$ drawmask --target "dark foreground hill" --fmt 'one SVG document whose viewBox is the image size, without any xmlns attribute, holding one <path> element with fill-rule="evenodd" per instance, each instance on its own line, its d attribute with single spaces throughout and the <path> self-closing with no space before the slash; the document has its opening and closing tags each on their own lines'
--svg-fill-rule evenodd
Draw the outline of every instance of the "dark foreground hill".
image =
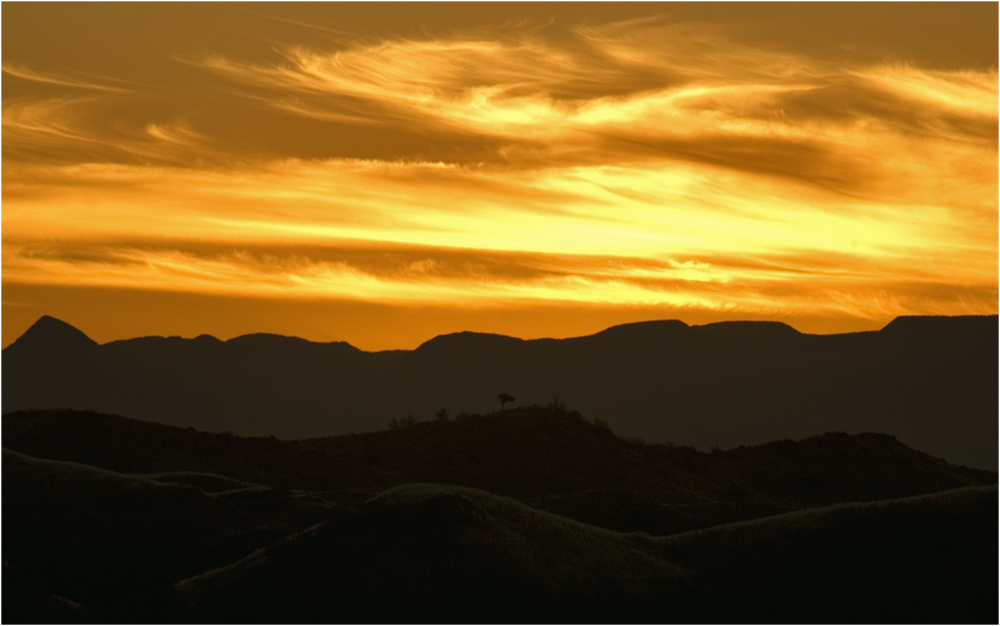
<svg viewBox="0 0 1000 626">
<path fill-rule="evenodd" d="M 915 497 L 868 503 L 841 504 L 676 535 L 658 540 L 666 558 L 696 572 L 696 581 L 712 602 L 706 612 L 720 622 L 859 623 L 996 623 L 998 616 L 998 494 L 996 486 L 967 488 Z"/>
<path fill-rule="evenodd" d="M 116 473 L 75 463 L 37 459 L 5 449 L 3 453 L 3 562 L 12 566 L 13 581 L 4 580 L 4 623 L 31 621 L 37 610 L 38 590 L 50 597 L 70 598 L 98 616 L 125 621 L 140 620 L 170 605 L 170 584 L 182 578 L 227 564 L 276 541 L 305 525 L 331 516 L 322 502 L 300 501 L 280 493 L 215 495 L 176 482 Z M 248 496 L 258 501 L 244 503 Z"/>
<path fill-rule="evenodd" d="M 912 449 L 885 435 L 832 433 L 805 439 L 703 453 L 689 447 L 649 444 L 617 437 L 611 430 L 560 407 L 523 407 L 485 416 L 476 415 L 445 422 L 420 423 L 400 429 L 295 442 L 208 433 L 106 415 L 65 411 L 19 412 L 2 418 L 4 446 L 31 456 L 82 463 L 121 473 L 162 476 L 164 472 L 201 472 L 285 490 L 301 489 L 323 492 L 325 501 L 356 504 L 386 489 L 407 483 L 428 482 L 475 487 L 581 521 L 616 530 L 664 534 L 839 502 L 866 501 L 915 495 L 967 486 L 996 484 L 997 473 L 952 465 Z"/>
<path fill-rule="evenodd" d="M 954 466 L 904 446 L 888 435 L 841 433 L 708 453 L 689 448 L 628 441 L 570 411 L 554 406 L 523 408 L 360 435 L 297 441 L 206 433 L 100 414 L 54 411 L 4 415 L 3 515 L 3 602 L 5 623 L 406 622 L 899 622 L 996 621 L 997 492 L 996 473 Z"/>
<path fill-rule="evenodd" d="M 198 622 L 297 623 L 357 622 L 512 623 L 724 622 L 809 623 L 994 623 L 997 618 L 997 489 L 973 488 L 911 499 L 804 511 L 749 523 L 665 538 L 616 533 L 553 516 L 477 490 L 429 485 L 410 485 L 385 492 L 349 518 L 314 527 L 228 567 L 180 582 L 176 587 L 184 615 Z"/>
<path fill-rule="evenodd" d="M 660 442 L 674 441 L 707 450 L 715 444 L 726 448 L 837 431 L 889 433 L 906 444 L 952 462 L 988 469 L 997 469 L 998 317 L 900 317 L 878 332 L 825 336 L 805 335 L 779 323 L 736 322 L 690 327 L 676 320 L 622 325 L 585 338 L 528 340 L 464 332 L 435 338 L 412 351 L 365 353 L 345 343 L 319 343 L 272 335 L 248 335 L 223 342 L 206 335 L 192 339 L 147 337 L 99 345 L 70 325 L 46 316 L 3 352 L 3 411 L 67 407 L 117 413 L 166 424 L 250 435 L 302 438 L 373 431 L 409 414 L 426 421 L 441 407 L 480 414 L 496 408 L 498 393 L 509 393 L 525 404 L 544 403 L 556 395 L 609 421 L 616 432 Z"/>
</svg>

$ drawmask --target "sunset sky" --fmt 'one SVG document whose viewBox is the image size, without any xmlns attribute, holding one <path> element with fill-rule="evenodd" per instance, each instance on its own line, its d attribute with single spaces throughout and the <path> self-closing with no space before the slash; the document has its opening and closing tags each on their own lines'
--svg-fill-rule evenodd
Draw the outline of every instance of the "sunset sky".
<svg viewBox="0 0 1000 626">
<path fill-rule="evenodd" d="M 467 330 L 531 337 L 583 336 L 621 322 L 677 318 L 692 325 L 728 319 L 780 319 L 807 333 L 872 330 L 903 314 L 996 314 L 998 309 L 998 142 L 997 3 L 871 4 L 327 3 L 2 3 L 2 342 L 6 347 L 42 314 L 60 317 L 101 342 L 144 335 L 279 333 L 320 341 L 343 340 L 365 350 L 413 348 L 437 334 Z"/>
</svg>

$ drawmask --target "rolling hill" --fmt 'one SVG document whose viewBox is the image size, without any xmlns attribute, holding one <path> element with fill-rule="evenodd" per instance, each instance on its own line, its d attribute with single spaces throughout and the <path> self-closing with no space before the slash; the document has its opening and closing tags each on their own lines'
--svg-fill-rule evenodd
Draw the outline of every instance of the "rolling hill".
<svg viewBox="0 0 1000 626">
<path fill-rule="evenodd" d="M 71 599 L 106 617 L 126 622 L 170 606 L 170 584 L 183 577 L 221 566 L 274 542 L 301 526 L 283 516 L 239 506 L 185 485 L 120 474 L 81 464 L 36 458 L 3 449 L 3 558 L 15 566 L 21 577 L 60 597 Z"/>
<path fill-rule="evenodd" d="M 787 623 L 990 623 L 997 619 L 997 488 L 972 488 L 907 499 L 803 511 L 751 522 L 662 538 L 612 532 L 560 518 L 478 490 L 434 485 L 407 485 L 380 494 L 351 517 L 313 527 L 234 564 L 178 583 L 175 587 L 185 618 L 200 622 L 309 623 Z"/>
<path fill-rule="evenodd" d="M 832 433 L 805 439 L 703 453 L 689 447 L 642 443 L 625 439 L 571 411 L 549 407 L 522 407 L 491 415 L 466 417 L 446 422 L 418 423 L 408 428 L 295 442 L 207 433 L 101 414 L 58 411 L 12 413 L 3 417 L 3 445 L 26 455 L 85 464 L 145 478 L 187 471 L 203 484 L 207 474 L 281 490 L 321 491 L 323 501 L 351 506 L 397 485 L 430 482 L 466 486 L 517 499 L 531 506 L 610 529 L 665 534 L 833 503 L 895 498 L 968 486 L 996 484 L 997 473 L 956 466 L 911 449 L 887 435 Z"/>
<path fill-rule="evenodd" d="M 947 464 L 879 433 L 836 433 L 705 453 L 690 447 L 650 444 L 618 437 L 606 425 L 555 404 L 411 425 L 372 433 L 293 441 L 205 432 L 101 414 L 69 411 L 15 412 L 3 417 L 3 487 L 4 619 L 10 623 L 260 623 L 733 622 L 962 622 L 996 619 L 997 473 Z"/>
</svg>

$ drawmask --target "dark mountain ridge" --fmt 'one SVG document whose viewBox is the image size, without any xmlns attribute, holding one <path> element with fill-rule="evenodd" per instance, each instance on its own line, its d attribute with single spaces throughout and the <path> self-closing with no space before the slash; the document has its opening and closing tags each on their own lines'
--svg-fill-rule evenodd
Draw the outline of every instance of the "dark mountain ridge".
<svg viewBox="0 0 1000 626">
<path fill-rule="evenodd" d="M 342 342 L 320 343 L 275 335 L 246 335 L 223 342 L 206 335 L 193 339 L 148 337 L 98 345 L 73 327 L 46 316 L 3 352 L 3 411 L 67 407 L 121 414 L 166 424 L 245 434 L 300 438 L 372 431 L 409 414 L 428 420 L 439 408 L 480 413 L 497 408 L 497 393 L 509 393 L 525 404 L 542 404 L 557 395 L 590 414 L 602 415 L 618 433 L 661 442 L 672 440 L 704 449 L 800 438 L 832 431 L 891 433 L 908 445 L 961 464 L 996 469 L 998 436 L 996 429 L 998 317 L 966 317 L 900 317 L 880 331 L 826 336 L 803 334 L 779 322 L 729 322 L 691 327 L 677 320 L 623 324 L 584 338 L 524 340 L 475 332 L 438 336 L 412 351 L 364 352 Z"/>
</svg>

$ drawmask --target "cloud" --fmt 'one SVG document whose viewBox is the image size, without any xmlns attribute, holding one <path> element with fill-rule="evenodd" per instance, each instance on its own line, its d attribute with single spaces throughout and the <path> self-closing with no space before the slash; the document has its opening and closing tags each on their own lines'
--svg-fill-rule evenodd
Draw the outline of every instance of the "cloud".
<svg viewBox="0 0 1000 626">
<path fill-rule="evenodd" d="M 740 43 L 733 34 L 699 24 L 672 23 L 664 19 L 643 19 L 602 26 L 579 27 L 568 38 L 547 38 L 545 29 L 499 31 L 478 36 L 343 42 L 332 52 L 300 46 L 286 46 L 282 64 L 252 64 L 216 55 L 188 61 L 187 84 L 172 87 L 173 106 L 188 108 L 122 127 L 104 100 L 87 101 L 68 96 L 46 102 L 4 102 L 6 118 L 24 116 L 27 109 L 59 115 L 46 124 L 5 126 L 6 154 L 59 153 L 87 161 L 159 160 L 188 165 L 244 160 L 250 155 L 352 157 L 351 151 L 380 152 L 391 160 L 410 152 L 419 161 L 431 152 L 442 161 L 468 163 L 471 159 L 529 169 L 563 165 L 611 165 L 688 162 L 817 184 L 843 193 L 884 194 L 884 180 L 920 177 L 907 163 L 936 165 L 940 154 L 977 163 L 996 153 L 997 71 L 941 71 L 903 65 L 858 65 Z M 4 71 L 60 85 L 103 88 L 102 84 L 46 75 L 9 63 Z M 148 129 L 174 126 L 195 139 L 180 152 L 176 143 L 138 141 L 152 138 Z M 214 73 L 211 100 L 206 102 L 200 69 Z M 148 90 L 131 117 L 163 98 Z M 272 117 L 260 118 L 259 108 L 269 109 Z M 196 116 L 200 123 L 180 122 Z"/>
<path fill-rule="evenodd" d="M 1 65 L 3 73 L 16 78 L 33 82 L 103 92 L 112 92 L 123 93 L 131 91 L 131 89 L 105 84 L 111 82 L 123 82 L 102 77 L 100 81 L 95 80 L 95 77 L 84 74 L 78 74 L 79 78 L 35 71 L 25 66 L 6 62 Z"/>
<path fill-rule="evenodd" d="M 202 134 L 195 131 L 182 122 L 160 123 L 150 122 L 141 128 L 116 127 L 110 128 L 103 125 L 102 120 L 117 104 L 106 96 L 38 98 L 36 99 L 4 100 L 2 114 L 3 152 L 5 162 L 120 163 L 152 163 L 189 164 L 219 159 L 218 147 Z"/>
<path fill-rule="evenodd" d="M 943 71 L 898 64 L 854 64 L 741 43 L 723 32 L 663 19 L 581 28 L 558 40 L 543 29 L 438 38 L 343 42 L 334 51 L 288 46 L 280 63 L 242 62 L 216 54 L 183 64 L 192 89 L 148 111 L 153 95 L 111 92 L 4 100 L 4 281 L 17 284 L 78 285 L 284 298 L 341 298 L 368 302 L 468 306 L 517 303 L 684 307 L 701 311 L 859 317 L 925 312 L 995 312 L 997 260 L 997 71 Z M 73 90 L 85 86 L 12 66 L 8 74 Z M 330 157 L 363 149 L 394 158 Z M 208 84 L 212 99 L 198 100 L 192 92 Z"/>
<path fill-rule="evenodd" d="M 9 284 L 130 289 L 299 300 L 346 300 L 376 304 L 466 307 L 545 306 L 561 303 L 588 306 L 659 306 L 705 312 L 763 315 L 838 316 L 876 320 L 906 314 L 988 314 L 996 309 L 995 269 L 956 280 L 960 260 L 952 257 L 950 266 L 935 258 L 921 265 L 925 249 L 897 250 L 898 257 L 888 263 L 872 250 L 822 254 L 810 249 L 770 254 L 697 254 L 653 257 L 523 252 L 472 248 L 462 249 L 353 241 L 311 245 L 248 245 L 242 241 L 157 241 L 69 243 L 5 243 L 3 250 L 4 280 Z"/>
<path fill-rule="evenodd" d="M 430 133 L 463 133 L 470 137 L 511 142 L 496 149 L 494 161 L 521 167 L 545 167 L 553 163 L 625 166 L 636 162 L 690 162 L 811 183 L 841 192 L 891 198 L 905 188 L 894 181 L 923 176 L 919 169 L 938 167 L 939 156 L 985 164 L 975 176 L 989 171 L 996 154 L 997 75 L 995 71 L 942 72 L 900 65 L 853 66 L 739 44 L 703 27 L 646 22 L 578 29 L 577 40 L 559 44 L 528 36 L 491 39 L 401 40 L 358 45 L 331 54 L 290 47 L 283 65 L 266 66 L 242 64 L 215 56 L 200 64 L 223 77 L 261 90 L 255 96 L 285 111 L 318 121 L 395 125 Z"/>
<path fill-rule="evenodd" d="M 239 251 L 209 256 L 185 251 L 157 248 L 113 248 L 56 254 L 48 249 L 4 245 L 5 280 L 21 284 L 94 286 L 202 293 L 221 293 L 292 298 L 338 298 L 384 303 L 413 303 L 467 305 L 477 302 L 510 302 L 553 301 L 602 302 L 620 301 L 623 296 L 632 301 L 691 301 L 691 296 L 680 293 L 653 293 L 612 276 L 534 270 L 529 276 L 521 266 L 511 273 L 504 263 L 456 264 L 429 257 L 409 262 L 356 263 L 349 260 L 314 261 L 298 255 L 270 256 Z"/>
<path fill-rule="evenodd" d="M 93 97 L 51 99 L 40 101 L 4 101 L 2 114 L 3 144 L 4 158 L 19 157 L 26 159 L 71 147 L 97 152 L 106 151 L 108 144 L 80 129 L 77 112 L 97 99 Z"/>
</svg>

